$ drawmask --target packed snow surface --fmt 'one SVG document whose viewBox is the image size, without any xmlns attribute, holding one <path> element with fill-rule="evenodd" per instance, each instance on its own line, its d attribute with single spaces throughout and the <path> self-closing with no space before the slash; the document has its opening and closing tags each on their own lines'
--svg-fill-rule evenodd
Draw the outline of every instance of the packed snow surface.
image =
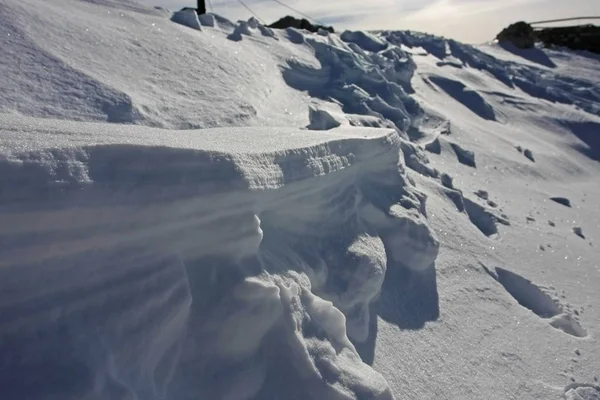
<svg viewBox="0 0 600 400">
<path fill-rule="evenodd" d="M 152 9 L 128 0 L 4 0 L 0 5 L 0 391 L 1 399 L 230 399 L 600 399 L 600 251 L 600 59 L 592 54 L 542 49 L 524 51 L 492 44 L 475 47 L 424 34 L 397 31 L 321 33 L 266 28 L 254 19 L 234 23 L 220 16 Z"/>
</svg>

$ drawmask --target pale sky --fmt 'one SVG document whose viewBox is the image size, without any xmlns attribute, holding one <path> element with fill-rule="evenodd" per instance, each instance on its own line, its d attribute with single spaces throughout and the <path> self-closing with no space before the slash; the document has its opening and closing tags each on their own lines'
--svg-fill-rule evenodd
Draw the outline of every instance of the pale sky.
<svg viewBox="0 0 600 400">
<path fill-rule="evenodd" d="M 349 0 L 341 1 L 319 0 L 280 0 L 284 3 L 327 24 L 333 25 L 339 32 L 348 29 L 357 30 L 380 29 L 415 30 L 439 35 L 469 43 L 479 43 L 492 40 L 503 27 L 520 20 L 530 21 L 585 16 L 600 16 L 600 0 L 368 0 Z M 283 16 L 294 13 L 272 0 L 243 0 L 262 20 L 271 23 Z M 213 11 L 231 20 L 248 19 L 252 14 L 236 0 L 207 0 L 207 8 L 211 2 Z M 196 0 L 137 0 L 150 5 L 158 5 L 175 10 L 185 6 L 195 6 Z"/>
</svg>

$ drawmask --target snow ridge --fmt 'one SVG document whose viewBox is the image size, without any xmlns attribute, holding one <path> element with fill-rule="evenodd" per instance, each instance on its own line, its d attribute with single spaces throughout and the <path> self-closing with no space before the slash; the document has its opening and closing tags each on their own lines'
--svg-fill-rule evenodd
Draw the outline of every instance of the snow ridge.
<svg viewBox="0 0 600 400">
<path fill-rule="evenodd" d="M 555 333 L 593 346 L 594 324 L 580 315 L 584 310 L 556 300 L 531 271 L 471 266 L 472 258 L 492 258 L 496 248 L 520 249 L 506 230 L 535 231 L 522 243 L 542 237 L 533 214 L 520 218 L 512 204 L 542 197 L 552 209 L 543 228 L 558 232 L 567 219 L 569 239 L 554 232 L 534 249 L 551 253 L 549 241 L 559 238 L 577 250 L 593 248 L 591 223 L 573 227 L 585 202 L 561 184 L 594 170 L 599 150 L 593 132 L 600 124 L 600 99 L 593 75 L 566 73 L 541 51 L 524 54 L 491 46 L 485 51 L 450 40 L 412 32 L 344 32 L 340 35 L 265 28 L 255 19 L 235 23 L 213 14 L 202 16 L 147 8 L 127 0 L 8 0 L 0 4 L 0 47 L 7 56 L 0 59 L 0 124 L 0 391 L 2 398 L 119 399 L 377 399 L 441 397 L 515 398 L 514 389 L 481 393 L 472 388 L 497 385 L 535 391 L 510 374 L 525 363 L 492 339 L 513 329 L 558 343 Z M 493 360 L 492 366 L 457 363 L 432 386 L 429 374 L 412 374 L 414 368 L 451 365 L 432 361 L 452 353 L 454 341 L 462 344 L 460 357 L 470 357 L 476 340 Z M 565 397 L 598 393 L 594 384 L 565 386 Z M 537 189 L 521 198 L 507 177 Z M 495 379 L 455 384 L 476 370 Z M 549 363 L 536 361 L 536 371 L 522 369 L 530 380 Z M 439 275 L 445 321 L 424 326 L 440 316 Z M 433 231 L 445 235 L 445 256 Z M 472 315 L 473 328 L 455 316 Z M 402 354 L 385 354 L 388 349 L 401 349 Z"/>
<path fill-rule="evenodd" d="M 40 329 L 70 338 L 86 335 L 92 322 L 108 328 L 97 332 L 77 351 L 78 365 L 88 365 L 95 374 L 88 386 L 72 390 L 90 390 L 102 397 L 117 389 L 146 398 L 186 398 L 201 395 L 213 398 L 249 398 L 284 389 L 266 381 L 283 362 L 288 373 L 306 382 L 298 398 L 325 398 L 342 395 L 393 398 L 383 377 L 362 362 L 350 340 L 365 341 L 369 331 L 369 306 L 381 290 L 389 259 L 396 268 L 425 269 L 435 262 L 438 246 L 421 213 L 425 199 L 406 181 L 400 156 L 400 140 L 394 130 L 343 128 L 326 137 L 314 135 L 315 145 L 295 148 L 284 142 L 269 152 L 238 152 L 224 147 L 208 151 L 198 147 L 218 134 L 225 144 L 244 134 L 273 144 L 273 138 L 295 135 L 291 130 L 225 130 L 180 132 L 177 145 L 155 146 L 170 135 L 149 136 L 147 128 L 117 128 L 104 136 L 105 144 L 85 143 L 89 138 L 76 132 L 80 125 L 21 136 L 36 129 L 12 117 L 4 117 L 2 135 L 15 141 L 2 158 L 2 202 L 5 215 L 20 231 L 2 252 L 3 281 L 12 281 L 25 308 L 1 329 L 18 353 Z M 19 283 L 26 276 L 48 277 L 40 282 L 64 281 L 75 270 L 69 289 L 48 285 L 46 291 L 33 282 Z M 48 200 L 25 213 L 13 211 L 41 194 Z M 12 316 L 19 307 L 12 293 L 4 295 L 2 306 Z M 32 366 L 11 358 L 15 375 L 28 375 Z M 33 309 L 51 297 L 45 320 L 34 318 Z M 106 294 L 102 305 L 75 293 L 93 293 Z M 128 326 L 131 312 L 140 315 L 134 328 Z M 39 345 L 44 349 L 63 343 L 50 340 Z M 59 220 L 59 230 L 40 231 L 38 227 L 54 227 Z M 16 181 L 21 182 L 19 191 L 8 190 Z M 138 314 L 152 305 L 147 318 Z M 215 364 L 225 375 L 215 377 Z M 147 338 L 137 343 L 139 331 Z M 95 125 L 100 134 L 108 128 Z M 303 143 L 311 135 L 303 131 Z M 102 292 L 110 282 L 111 292 Z M 269 393 L 278 398 L 284 393 Z"/>
</svg>

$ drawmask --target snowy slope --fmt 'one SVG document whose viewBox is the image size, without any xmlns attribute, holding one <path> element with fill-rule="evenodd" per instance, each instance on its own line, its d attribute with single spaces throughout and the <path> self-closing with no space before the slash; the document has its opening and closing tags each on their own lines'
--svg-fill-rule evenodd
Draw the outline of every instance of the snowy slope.
<svg viewBox="0 0 600 400">
<path fill-rule="evenodd" d="M 8 0 L 0 3 L 0 294 L 0 399 L 600 399 L 600 250 L 600 59 L 590 54 L 538 49 L 525 52 L 492 44 L 475 47 L 415 32 L 345 32 L 336 35 L 264 28 L 256 20 L 234 23 L 213 14 L 200 19 L 145 7 L 128 0 Z"/>
</svg>

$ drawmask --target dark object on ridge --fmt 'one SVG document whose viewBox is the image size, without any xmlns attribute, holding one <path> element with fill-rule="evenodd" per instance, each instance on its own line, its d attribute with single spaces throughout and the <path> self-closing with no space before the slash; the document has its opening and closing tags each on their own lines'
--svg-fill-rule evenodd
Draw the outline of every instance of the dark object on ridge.
<svg viewBox="0 0 600 400">
<path fill-rule="evenodd" d="M 280 29 L 284 29 L 290 27 L 307 30 L 314 33 L 321 29 L 334 33 L 333 27 L 329 27 L 325 26 L 311 24 L 308 20 L 304 19 L 298 19 L 294 17 L 290 16 L 286 16 L 277 21 L 269 26 L 271 28 Z"/>
<path fill-rule="evenodd" d="M 566 47 L 573 50 L 585 50 L 600 54 L 600 27 L 592 25 L 579 25 L 581 26 L 562 27 L 544 28 L 535 31 L 536 40 L 542 42 L 546 48 L 555 46 L 562 47 Z"/>
<path fill-rule="evenodd" d="M 185 7 L 182 8 L 181 11 L 188 10 L 192 10 L 196 11 L 197 14 L 200 15 L 206 14 L 206 7 L 205 0 L 198 0 L 197 3 L 197 8 Z"/>
<path fill-rule="evenodd" d="M 520 49 L 529 49 L 533 48 L 536 42 L 541 42 L 546 48 L 555 47 L 566 47 L 572 50 L 585 50 L 600 54 L 600 27 L 593 25 L 585 25 L 561 27 L 537 28 L 534 29 L 530 24 L 523 22 L 517 22 L 504 29 L 497 35 L 496 39 L 500 42 L 508 42 Z"/>
<path fill-rule="evenodd" d="M 206 14 L 206 7 L 205 0 L 198 0 L 197 3 L 197 8 L 196 10 L 198 15 L 201 15 Z"/>
<path fill-rule="evenodd" d="M 508 27 L 504 29 L 497 35 L 496 39 L 500 42 L 508 42 L 512 43 L 516 47 L 522 49 L 529 49 L 534 47 L 535 43 L 534 29 L 530 25 L 525 22 L 521 21 L 513 24 Z"/>
</svg>

